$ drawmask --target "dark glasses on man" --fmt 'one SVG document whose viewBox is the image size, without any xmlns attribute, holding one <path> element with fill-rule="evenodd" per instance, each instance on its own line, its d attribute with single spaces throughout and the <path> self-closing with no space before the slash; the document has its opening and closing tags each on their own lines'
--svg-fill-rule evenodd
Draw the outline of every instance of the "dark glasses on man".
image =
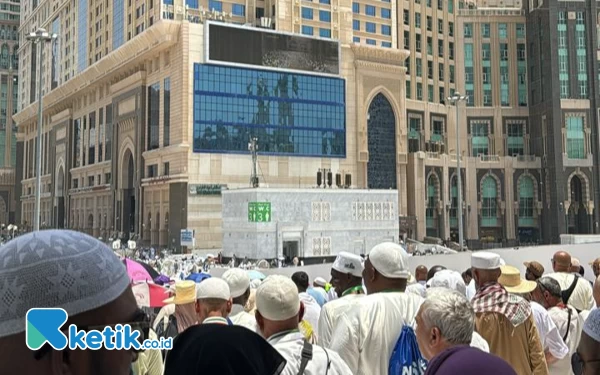
<svg viewBox="0 0 600 375">
<path fill-rule="evenodd" d="M 131 327 L 132 332 L 137 331 L 140 333 L 138 339 L 140 344 L 149 338 L 150 322 L 149 316 L 142 310 L 138 308 L 129 322 L 103 325 L 89 325 L 91 326 L 76 325 L 78 330 L 88 332 L 93 330 L 102 332 L 106 327 L 114 327 L 119 324 L 128 325 Z M 52 347 L 47 343 L 34 352 L 34 359 L 39 360 L 51 351 Z M 139 350 L 132 350 L 135 352 L 140 352 L 144 349 Z"/>
</svg>

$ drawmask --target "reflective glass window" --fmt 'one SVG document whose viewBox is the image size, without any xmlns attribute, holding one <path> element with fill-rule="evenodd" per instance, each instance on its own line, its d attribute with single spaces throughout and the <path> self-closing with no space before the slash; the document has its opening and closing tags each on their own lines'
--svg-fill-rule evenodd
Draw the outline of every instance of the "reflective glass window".
<svg viewBox="0 0 600 375">
<path fill-rule="evenodd" d="M 258 138 L 259 152 L 274 155 L 289 155 L 323 157 L 345 157 L 345 81 L 338 78 L 307 75 L 287 72 L 228 67 L 204 64 L 194 64 L 194 134 L 194 152 L 226 153 L 247 153 L 248 139 L 253 136 Z"/>
</svg>

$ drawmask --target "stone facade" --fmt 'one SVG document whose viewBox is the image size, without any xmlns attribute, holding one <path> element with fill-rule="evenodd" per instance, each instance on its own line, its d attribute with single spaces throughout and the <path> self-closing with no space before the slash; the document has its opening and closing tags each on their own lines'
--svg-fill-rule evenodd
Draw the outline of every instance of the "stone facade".
<svg viewBox="0 0 600 375">
<path fill-rule="evenodd" d="M 229 257 L 235 254 L 236 258 L 263 259 L 271 259 L 283 256 L 290 261 L 295 257 L 331 257 L 342 251 L 364 254 L 378 243 L 387 241 L 398 242 L 397 190 L 325 189 L 261 189 L 224 190 L 222 194 L 223 230 L 223 255 Z M 248 216 L 248 202 L 271 202 L 271 216 L 268 222 L 250 222 Z"/>
</svg>

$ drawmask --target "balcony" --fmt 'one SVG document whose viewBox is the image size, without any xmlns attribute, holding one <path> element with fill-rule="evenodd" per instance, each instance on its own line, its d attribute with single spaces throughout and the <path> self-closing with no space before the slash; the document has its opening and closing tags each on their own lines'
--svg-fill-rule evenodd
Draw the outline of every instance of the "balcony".
<svg viewBox="0 0 600 375">
<path fill-rule="evenodd" d="M 479 158 L 481 162 L 487 163 L 491 163 L 500 162 L 500 156 L 496 155 L 479 155 Z"/>
<path fill-rule="evenodd" d="M 14 168 L 0 168 L 0 185 L 8 185 L 13 186 L 15 182 L 15 172 Z"/>
</svg>

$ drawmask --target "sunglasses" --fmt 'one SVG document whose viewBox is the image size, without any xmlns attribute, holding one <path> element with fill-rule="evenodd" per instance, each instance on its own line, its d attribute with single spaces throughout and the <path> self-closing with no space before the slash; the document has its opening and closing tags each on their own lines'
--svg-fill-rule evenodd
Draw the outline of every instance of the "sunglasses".
<svg viewBox="0 0 600 375">
<path fill-rule="evenodd" d="M 586 361 L 583 360 L 578 352 L 576 352 L 572 355 L 571 360 L 571 364 L 573 372 L 576 375 L 583 375 L 584 372 L 583 372 L 586 364 L 595 363 L 600 363 L 600 360 L 596 360 Z"/>
<path fill-rule="evenodd" d="M 100 325 L 93 325 L 87 326 L 79 325 L 75 325 L 79 331 L 89 332 L 94 330 L 102 332 L 107 327 L 114 327 L 119 324 L 128 325 L 131 327 L 132 332 L 139 331 L 138 341 L 142 344 L 145 340 L 149 338 L 150 324 L 150 318 L 142 309 L 137 309 L 130 321 L 131 322 Z M 36 361 L 41 359 L 52 350 L 52 347 L 47 343 L 33 353 Z M 144 350 L 142 349 L 139 350 L 133 349 L 131 350 L 138 353 Z"/>
</svg>

